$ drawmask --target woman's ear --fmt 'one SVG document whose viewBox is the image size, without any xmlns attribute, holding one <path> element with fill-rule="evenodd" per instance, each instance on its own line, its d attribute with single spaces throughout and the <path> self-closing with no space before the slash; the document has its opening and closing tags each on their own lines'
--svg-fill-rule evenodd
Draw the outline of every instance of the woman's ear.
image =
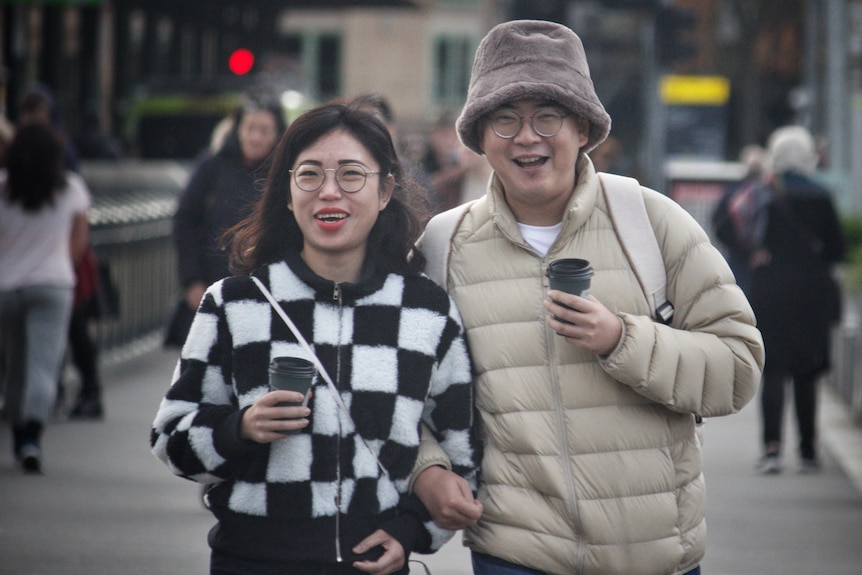
<svg viewBox="0 0 862 575">
<path fill-rule="evenodd" d="M 391 199 L 396 184 L 393 174 L 389 174 L 383 179 L 379 195 L 379 211 L 383 211 L 386 207 Z"/>
</svg>

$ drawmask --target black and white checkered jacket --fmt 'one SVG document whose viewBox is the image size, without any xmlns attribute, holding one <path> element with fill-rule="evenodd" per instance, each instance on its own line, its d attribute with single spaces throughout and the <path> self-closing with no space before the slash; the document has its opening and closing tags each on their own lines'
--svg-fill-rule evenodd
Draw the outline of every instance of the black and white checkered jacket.
<svg viewBox="0 0 862 575">
<path fill-rule="evenodd" d="M 210 286 L 198 310 L 168 392 L 158 410 L 151 435 L 152 452 L 176 474 L 208 485 L 208 504 L 220 522 L 209 535 L 212 547 L 230 554 L 279 561 L 352 559 L 350 548 L 380 527 L 400 541 L 407 551 L 434 552 L 453 535 L 436 527 L 416 497 L 408 494 L 408 482 L 420 441 L 419 421 L 427 422 L 449 454 L 454 469 L 474 486 L 478 455 L 475 444 L 471 372 L 460 316 L 446 293 L 425 276 L 375 274 L 357 284 L 335 284 L 314 274 L 297 255 L 255 271 L 301 331 L 333 379 L 351 415 L 345 415 L 320 376 L 314 380 L 309 427 L 268 445 L 243 440 L 238 432 L 243 411 L 268 391 L 268 364 L 274 356 L 307 355 L 248 275 L 226 278 Z M 390 474 L 388 480 L 357 434 L 379 451 L 380 461 Z"/>
</svg>

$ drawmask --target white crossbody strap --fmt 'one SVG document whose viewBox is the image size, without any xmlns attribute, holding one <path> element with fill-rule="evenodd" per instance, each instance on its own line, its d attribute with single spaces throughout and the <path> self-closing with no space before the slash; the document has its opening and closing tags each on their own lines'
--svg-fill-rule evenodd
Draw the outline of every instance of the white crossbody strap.
<svg viewBox="0 0 862 575">
<path fill-rule="evenodd" d="M 278 302 L 262 282 L 256 276 L 250 276 L 276 312 L 286 324 L 307 353 L 315 365 L 319 373 L 324 380 L 340 407 L 356 429 L 357 427 L 350 414 L 350 412 L 343 400 L 340 393 L 323 365 L 306 340 Z M 359 433 L 357 428 L 357 435 L 365 446 L 374 456 L 381 470 L 385 476 L 389 477 L 388 471 L 380 461 L 378 453 Z"/>
<path fill-rule="evenodd" d="M 668 325 L 672 319 L 674 310 L 672 305 L 667 299 L 666 287 L 667 279 L 666 271 L 662 254 L 648 217 L 638 181 L 632 178 L 606 173 L 599 173 L 600 178 L 614 227 L 623 249 L 648 301 L 655 319 Z"/>
</svg>

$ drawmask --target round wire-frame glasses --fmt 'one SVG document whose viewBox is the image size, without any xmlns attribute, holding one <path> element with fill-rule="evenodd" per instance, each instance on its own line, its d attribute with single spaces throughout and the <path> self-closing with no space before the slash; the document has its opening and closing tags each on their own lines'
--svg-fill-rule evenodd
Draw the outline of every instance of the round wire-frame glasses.
<svg viewBox="0 0 862 575">
<path fill-rule="evenodd" d="M 524 120 L 529 120 L 531 128 L 541 137 L 551 137 L 557 134 L 562 126 L 563 120 L 569 113 L 562 114 L 556 111 L 548 110 L 539 111 L 530 116 L 522 116 L 510 110 L 494 112 L 489 118 L 492 129 L 496 135 L 504 139 L 514 138 L 520 131 Z"/>
<path fill-rule="evenodd" d="M 338 187 L 345 193 L 356 193 L 363 189 L 367 180 L 367 176 L 380 174 L 381 172 L 366 171 L 363 167 L 357 164 L 344 164 L 336 168 L 327 168 L 314 164 L 301 164 L 297 168 L 288 171 L 293 175 L 294 182 L 300 190 L 307 192 L 316 192 L 323 186 L 326 176 L 326 172 L 333 172 Z"/>
</svg>

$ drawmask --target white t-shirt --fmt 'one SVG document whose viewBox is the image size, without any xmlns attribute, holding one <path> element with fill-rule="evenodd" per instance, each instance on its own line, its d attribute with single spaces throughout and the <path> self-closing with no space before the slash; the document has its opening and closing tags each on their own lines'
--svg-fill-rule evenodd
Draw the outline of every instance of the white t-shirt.
<svg viewBox="0 0 862 575">
<path fill-rule="evenodd" d="M 5 170 L 0 170 L 0 271 L 0 289 L 6 290 L 35 285 L 50 285 L 64 287 L 74 287 L 76 281 L 70 254 L 70 243 L 73 221 L 76 214 L 85 214 L 90 206 L 90 194 L 83 180 L 75 173 L 66 173 L 67 185 L 56 197 L 54 204 L 46 206 L 36 212 L 25 212 L 20 203 L 11 204 L 6 196 L 5 189 L 7 174 Z"/>
<path fill-rule="evenodd" d="M 562 222 L 552 226 L 535 226 L 519 223 L 518 226 L 521 233 L 526 242 L 538 253 L 543 257 L 546 255 L 550 247 L 556 239 L 562 228 Z"/>
</svg>

